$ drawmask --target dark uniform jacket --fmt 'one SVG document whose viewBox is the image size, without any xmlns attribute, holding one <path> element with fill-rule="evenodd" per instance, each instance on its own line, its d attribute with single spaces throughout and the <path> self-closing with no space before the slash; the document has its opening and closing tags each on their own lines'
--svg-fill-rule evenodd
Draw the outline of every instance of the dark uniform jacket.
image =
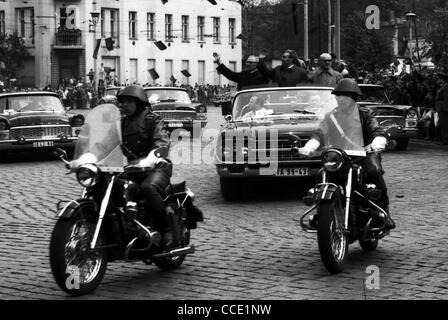
<svg viewBox="0 0 448 320">
<path fill-rule="evenodd" d="M 383 128 L 379 126 L 377 120 L 373 111 L 367 108 L 358 106 L 360 118 L 361 125 L 363 136 L 364 146 L 371 144 L 374 139 L 379 136 L 387 137 Z M 327 121 L 327 123 L 332 123 L 329 119 L 330 113 L 325 115 L 325 117 L 323 121 Z M 314 139 L 321 141 L 320 133 L 313 135 Z"/>
<path fill-rule="evenodd" d="M 263 62 L 259 62 L 257 66 L 261 73 L 274 82 L 278 84 L 279 87 L 294 87 L 298 84 L 304 84 L 309 82 L 306 70 L 297 66 L 298 65 L 293 65 L 290 67 L 278 66 L 273 69 L 269 69 Z"/>
<path fill-rule="evenodd" d="M 135 115 L 124 117 L 122 121 L 123 152 L 130 162 L 142 158 L 147 157 L 152 150 L 163 146 L 169 148 L 170 142 L 168 135 L 163 127 L 164 124 L 163 119 L 146 108 L 141 112 Z"/>
<path fill-rule="evenodd" d="M 216 69 L 221 74 L 228 79 L 237 83 L 237 91 L 240 91 L 243 87 L 263 84 L 267 84 L 270 80 L 257 69 L 253 70 L 244 70 L 240 72 L 234 72 L 227 68 L 224 64 L 220 64 Z"/>
</svg>

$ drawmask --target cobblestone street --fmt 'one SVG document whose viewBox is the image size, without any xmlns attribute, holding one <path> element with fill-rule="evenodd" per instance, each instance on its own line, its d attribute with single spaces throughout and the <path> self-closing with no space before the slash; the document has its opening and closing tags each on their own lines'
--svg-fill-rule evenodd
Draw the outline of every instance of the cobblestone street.
<svg viewBox="0 0 448 320">
<path fill-rule="evenodd" d="M 185 177 L 188 185 L 196 195 L 196 203 L 204 212 L 205 220 L 191 235 L 197 252 L 187 257 L 180 269 L 163 273 L 157 267 L 140 262 L 128 263 L 110 263 L 103 282 L 94 293 L 77 299 L 394 299 L 448 299 L 448 202 L 446 194 L 448 187 L 448 148 L 419 140 L 413 140 L 406 151 L 389 152 L 382 155 L 391 202 L 391 212 L 397 224 L 391 235 L 380 241 L 377 252 L 364 253 L 356 242 L 351 246 L 346 269 L 342 274 L 330 276 L 321 262 L 315 235 L 303 232 L 299 226 L 300 214 L 306 210 L 301 200 L 304 190 L 289 191 L 287 186 L 247 186 L 248 198 L 240 202 L 225 202 L 220 195 L 219 180 L 214 165 L 175 165 L 174 176 Z M 0 200 L 0 299 L 72 299 L 58 288 L 51 274 L 48 255 L 49 240 L 55 222 L 56 204 L 59 200 L 75 198 L 80 194 L 81 188 L 73 175 L 65 175 L 63 164 L 52 156 L 16 155 L 0 161 L 0 174 L 2 181 Z M 367 266 L 378 265 L 380 272 L 380 289 L 370 290 L 366 288 Z M 208 128 L 219 128 L 222 117 L 218 109 L 210 107 Z"/>
</svg>

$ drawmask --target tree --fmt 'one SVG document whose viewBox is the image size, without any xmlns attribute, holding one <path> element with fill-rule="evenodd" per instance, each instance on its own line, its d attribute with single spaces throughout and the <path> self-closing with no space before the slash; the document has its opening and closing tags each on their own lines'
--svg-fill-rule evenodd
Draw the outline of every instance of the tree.
<svg viewBox="0 0 448 320">
<path fill-rule="evenodd" d="M 448 24 L 448 7 L 447 9 L 443 3 L 443 7 L 438 7 L 434 9 L 432 15 L 432 19 L 428 20 L 427 25 L 427 30 L 426 41 L 429 47 L 430 48 L 426 54 L 426 56 L 433 58 L 435 63 L 439 68 L 443 69 L 448 70 L 448 31 L 446 27 Z"/>
<path fill-rule="evenodd" d="M 383 30 L 368 30 L 365 26 L 365 13 L 359 11 L 347 16 L 341 27 L 341 38 L 342 56 L 345 60 L 350 61 L 351 65 L 355 68 L 373 72 L 386 67 L 392 62 L 393 56 L 393 52 L 390 39 Z"/>
<path fill-rule="evenodd" d="M 7 35 L 2 33 L 0 35 L 0 75 L 11 78 L 17 78 L 19 72 L 23 67 L 24 58 L 30 55 L 25 45 L 24 39 L 16 33 L 11 34 Z"/>
</svg>

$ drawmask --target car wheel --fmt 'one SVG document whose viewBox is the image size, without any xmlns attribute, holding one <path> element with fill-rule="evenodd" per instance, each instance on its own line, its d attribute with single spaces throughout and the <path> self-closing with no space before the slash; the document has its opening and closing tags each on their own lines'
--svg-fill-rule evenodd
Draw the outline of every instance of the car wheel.
<svg viewBox="0 0 448 320">
<path fill-rule="evenodd" d="M 224 200 L 228 201 L 232 201 L 239 200 L 241 197 L 241 193 L 242 189 L 240 181 L 231 179 L 224 179 L 220 178 L 220 184 L 221 194 Z"/>
<path fill-rule="evenodd" d="M 397 144 L 396 149 L 399 150 L 406 150 L 408 146 L 409 142 L 409 138 L 405 138 L 403 139 L 399 139 L 397 140 Z"/>
</svg>

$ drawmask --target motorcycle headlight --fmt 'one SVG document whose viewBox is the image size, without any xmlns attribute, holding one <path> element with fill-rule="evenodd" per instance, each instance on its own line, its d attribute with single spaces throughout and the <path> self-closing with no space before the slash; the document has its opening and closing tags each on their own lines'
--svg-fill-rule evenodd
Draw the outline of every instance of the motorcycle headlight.
<svg viewBox="0 0 448 320">
<path fill-rule="evenodd" d="M 82 186 L 86 188 L 91 187 L 98 183 L 99 179 L 99 171 L 97 167 L 95 165 L 91 164 L 85 164 L 87 165 L 83 165 L 77 170 L 76 175 L 77 180 Z"/>
<path fill-rule="evenodd" d="M 341 169 L 341 168 L 343 164 L 343 156 L 341 152 L 334 150 L 333 150 L 326 152 L 322 157 L 322 163 L 325 170 L 329 172 L 335 172 Z"/>
</svg>

